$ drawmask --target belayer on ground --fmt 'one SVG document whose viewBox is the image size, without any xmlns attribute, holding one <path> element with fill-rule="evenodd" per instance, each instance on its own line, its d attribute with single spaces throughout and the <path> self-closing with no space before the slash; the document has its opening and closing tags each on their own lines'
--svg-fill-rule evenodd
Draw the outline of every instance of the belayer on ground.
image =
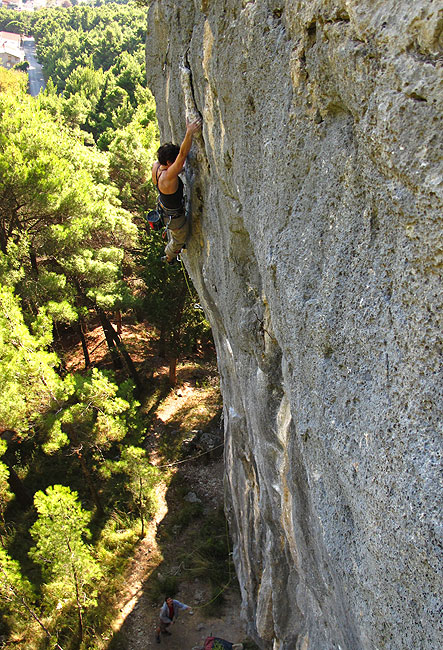
<svg viewBox="0 0 443 650">
<path fill-rule="evenodd" d="M 170 143 L 163 144 L 157 151 L 158 160 L 154 164 L 152 168 L 152 179 L 159 192 L 157 211 L 163 226 L 167 228 L 168 236 L 168 242 L 165 248 L 165 261 L 170 264 L 175 261 L 186 242 L 189 226 L 184 204 L 184 185 L 179 175 L 183 170 L 186 158 L 191 148 L 194 133 L 201 129 L 202 120 L 200 119 L 191 122 L 187 121 L 186 133 L 181 146 Z"/>
<path fill-rule="evenodd" d="M 191 608 L 187 605 L 169 596 L 167 596 L 161 608 L 159 618 L 159 623 L 156 632 L 156 639 L 157 643 L 161 642 L 160 634 L 171 635 L 169 628 L 178 617 L 180 610 L 189 610 L 189 613 L 192 614 Z"/>
</svg>

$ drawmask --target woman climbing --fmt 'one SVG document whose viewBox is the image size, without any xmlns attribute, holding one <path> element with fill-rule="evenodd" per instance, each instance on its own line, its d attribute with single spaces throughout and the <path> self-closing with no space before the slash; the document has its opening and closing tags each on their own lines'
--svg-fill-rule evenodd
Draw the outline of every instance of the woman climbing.
<svg viewBox="0 0 443 650">
<path fill-rule="evenodd" d="M 187 121 L 186 134 L 180 147 L 171 143 L 163 144 L 157 151 L 157 159 L 152 168 L 152 179 L 159 192 L 159 205 L 163 221 L 168 230 L 168 242 L 165 248 L 165 255 L 164 260 L 169 264 L 175 262 L 186 241 L 188 230 L 188 224 L 184 206 L 183 183 L 179 175 L 183 170 L 186 159 L 191 147 L 194 133 L 201 129 L 202 120 L 198 119 L 191 122 Z"/>
</svg>

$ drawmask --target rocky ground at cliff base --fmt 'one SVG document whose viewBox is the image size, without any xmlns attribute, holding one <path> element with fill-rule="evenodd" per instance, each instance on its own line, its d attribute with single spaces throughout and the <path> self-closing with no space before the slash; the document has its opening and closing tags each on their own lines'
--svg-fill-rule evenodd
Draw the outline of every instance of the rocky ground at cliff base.
<svg viewBox="0 0 443 650">
<path fill-rule="evenodd" d="M 123 587 L 114 600 L 117 614 L 108 633 L 102 637 L 107 650 L 146 650 L 150 648 L 162 648 L 170 650 L 192 650 L 202 647 L 206 636 L 214 635 L 236 643 L 247 641 L 245 626 L 240 619 L 241 599 L 235 573 L 223 594 L 223 603 L 209 615 L 204 607 L 213 597 L 207 576 L 189 577 L 181 562 L 175 558 L 186 550 L 193 551 L 193 541 L 199 533 L 198 529 L 206 519 L 223 508 L 223 429 L 217 367 L 212 353 L 199 358 L 183 360 L 177 367 L 177 386 L 171 390 L 164 390 L 168 375 L 168 365 L 158 356 L 151 332 L 146 331 L 144 325 L 123 324 L 123 336 L 132 356 L 143 375 L 144 369 L 152 385 L 158 387 L 141 407 L 150 424 L 146 432 L 145 447 L 154 465 L 170 471 L 173 476 L 168 485 L 162 483 L 157 490 L 158 507 L 155 517 L 149 524 L 145 536 L 138 544 L 128 565 Z M 156 642 L 155 631 L 164 594 L 153 599 L 152 584 L 169 576 L 177 576 L 178 590 L 173 596 L 192 607 L 192 615 L 184 611 L 171 628 L 172 636 L 162 636 L 160 645 Z M 87 333 L 93 363 L 106 366 L 107 352 L 101 330 L 97 326 Z M 186 504 L 199 504 L 202 515 L 182 527 L 177 526 L 175 514 Z M 68 366 L 73 369 L 81 369 L 83 362 L 81 350 L 78 344 L 75 351 L 66 357 Z M 250 640 L 244 648 L 255 648 Z"/>
<path fill-rule="evenodd" d="M 119 615 L 114 621 L 109 650 L 144 650 L 157 647 L 172 650 L 191 650 L 202 647 L 206 636 L 214 635 L 236 643 L 247 640 L 245 626 L 240 619 L 240 594 L 235 574 L 232 573 L 231 582 L 223 594 L 224 601 L 215 612 L 210 615 L 203 608 L 212 598 L 211 587 L 205 577 L 188 577 L 180 561 L 174 561 L 176 555 L 183 554 L 183 550 L 193 551 L 193 541 L 206 517 L 223 509 L 223 434 L 220 419 L 220 403 L 214 396 L 218 389 L 218 377 L 215 368 L 192 370 L 184 364 L 178 368 L 178 384 L 157 407 L 145 443 L 153 463 L 160 466 L 168 465 L 167 454 L 181 449 L 180 460 L 170 468 L 174 475 L 168 488 L 162 484 L 157 493 L 159 505 L 155 519 L 151 523 L 144 539 L 140 542 L 128 567 L 125 586 L 118 598 Z M 152 581 L 163 579 L 168 576 L 176 576 L 178 583 L 176 598 L 192 607 L 192 615 L 184 611 L 171 628 L 172 636 L 162 636 L 160 645 L 156 641 L 155 634 L 162 598 L 152 599 Z M 186 502 L 199 504 L 202 515 L 182 528 L 176 525 L 176 515 Z M 155 376 L 167 375 L 167 367 L 157 365 Z"/>
<path fill-rule="evenodd" d="M 111 646 L 113 650 L 145 650 L 149 648 L 163 648 L 170 650 L 191 650 L 202 647 L 206 637 L 212 635 L 221 637 L 236 643 L 244 641 L 246 637 L 245 628 L 239 617 L 240 607 L 240 596 L 238 588 L 234 585 L 225 591 L 225 600 L 217 615 L 208 616 L 202 611 L 202 607 L 211 597 L 209 585 L 200 579 L 180 580 L 180 587 L 175 597 L 192 607 L 192 615 L 184 611 L 171 628 L 172 636 L 162 636 L 160 645 L 156 642 L 155 633 L 161 602 L 153 603 L 149 594 L 149 576 L 155 569 L 159 563 L 157 535 L 167 514 L 165 494 L 161 494 L 162 506 L 145 539 L 141 541 L 129 569 L 125 589 L 121 596 L 121 615 L 115 623 L 114 630 L 116 640 Z M 223 499 L 223 460 L 219 459 L 207 465 L 184 464 L 179 471 L 189 484 L 190 494 L 201 500 L 203 507 L 209 511 L 219 507 Z M 162 574 L 179 572 L 180 568 L 162 563 L 161 570 Z M 181 548 L 181 538 L 171 541 L 172 547 Z"/>
</svg>

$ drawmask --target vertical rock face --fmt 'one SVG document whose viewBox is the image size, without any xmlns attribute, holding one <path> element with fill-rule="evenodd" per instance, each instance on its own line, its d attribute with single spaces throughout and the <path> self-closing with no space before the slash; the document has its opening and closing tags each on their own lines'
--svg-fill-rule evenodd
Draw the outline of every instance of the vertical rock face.
<svg viewBox="0 0 443 650">
<path fill-rule="evenodd" d="M 441 433 L 439 429 L 441 328 L 441 118 L 442 78 L 438 60 L 443 19 L 434 0 L 155 0 L 149 10 L 147 48 L 148 81 L 155 95 L 163 140 L 182 141 L 186 114 L 197 108 L 205 120 L 202 135 L 197 137 L 187 172 L 187 186 L 192 205 L 192 234 L 185 260 L 214 331 L 225 407 L 228 512 L 235 544 L 235 560 L 243 597 L 243 615 L 261 648 L 279 650 L 435 649 L 443 644 L 438 615 L 439 586 L 440 490 L 438 479 Z"/>
</svg>

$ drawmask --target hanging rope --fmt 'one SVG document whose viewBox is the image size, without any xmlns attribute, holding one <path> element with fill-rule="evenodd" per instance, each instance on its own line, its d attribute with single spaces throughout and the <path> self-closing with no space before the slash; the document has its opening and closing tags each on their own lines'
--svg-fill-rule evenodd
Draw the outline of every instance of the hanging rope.
<svg viewBox="0 0 443 650">
<path fill-rule="evenodd" d="M 180 255 L 180 262 L 183 273 L 188 290 L 188 291 L 192 301 L 194 297 L 191 290 L 188 279 L 186 270 L 182 259 Z M 200 304 L 198 303 L 194 303 L 193 308 L 199 310 L 204 311 Z"/>
<path fill-rule="evenodd" d="M 230 559 L 231 553 L 229 536 L 228 523 L 225 518 L 225 527 L 226 543 L 228 552 L 227 556 L 228 572 L 228 580 L 226 584 L 208 601 L 200 605 L 191 606 L 191 610 L 202 609 L 213 603 L 222 593 L 228 589 L 232 581 L 233 577 L 231 569 L 231 564 Z M 183 567 L 186 572 L 193 569 L 186 569 L 183 565 L 183 563 L 194 555 L 194 553 L 189 553 L 184 559 L 179 568 Z M 169 574 L 172 575 L 177 575 L 177 572 Z"/>
<path fill-rule="evenodd" d="M 228 524 L 225 518 L 225 525 L 226 541 L 228 552 L 228 561 L 227 559 L 228 567 L 228 581 L 212 599 L 205 603 L 201 605 L 193 606 L 192 609 L 201 609 L 208 606 L 216 600 L 230 585 L 232 581 L 232 576 L 230 560 L 231 552 L 230 548 L 229 535 Z"/>
<path fill-rule="evenodd" d="M 168 468 L 181 464 L 192 461 L 193 460 L 211 452 L 224 446 L 224 442 L 206 451 L 200 453 L 196 455 L 189 458 L 167 464 L 161 465 L 157 465 L 154 467 L 159 468 Z"/>
</svg>

